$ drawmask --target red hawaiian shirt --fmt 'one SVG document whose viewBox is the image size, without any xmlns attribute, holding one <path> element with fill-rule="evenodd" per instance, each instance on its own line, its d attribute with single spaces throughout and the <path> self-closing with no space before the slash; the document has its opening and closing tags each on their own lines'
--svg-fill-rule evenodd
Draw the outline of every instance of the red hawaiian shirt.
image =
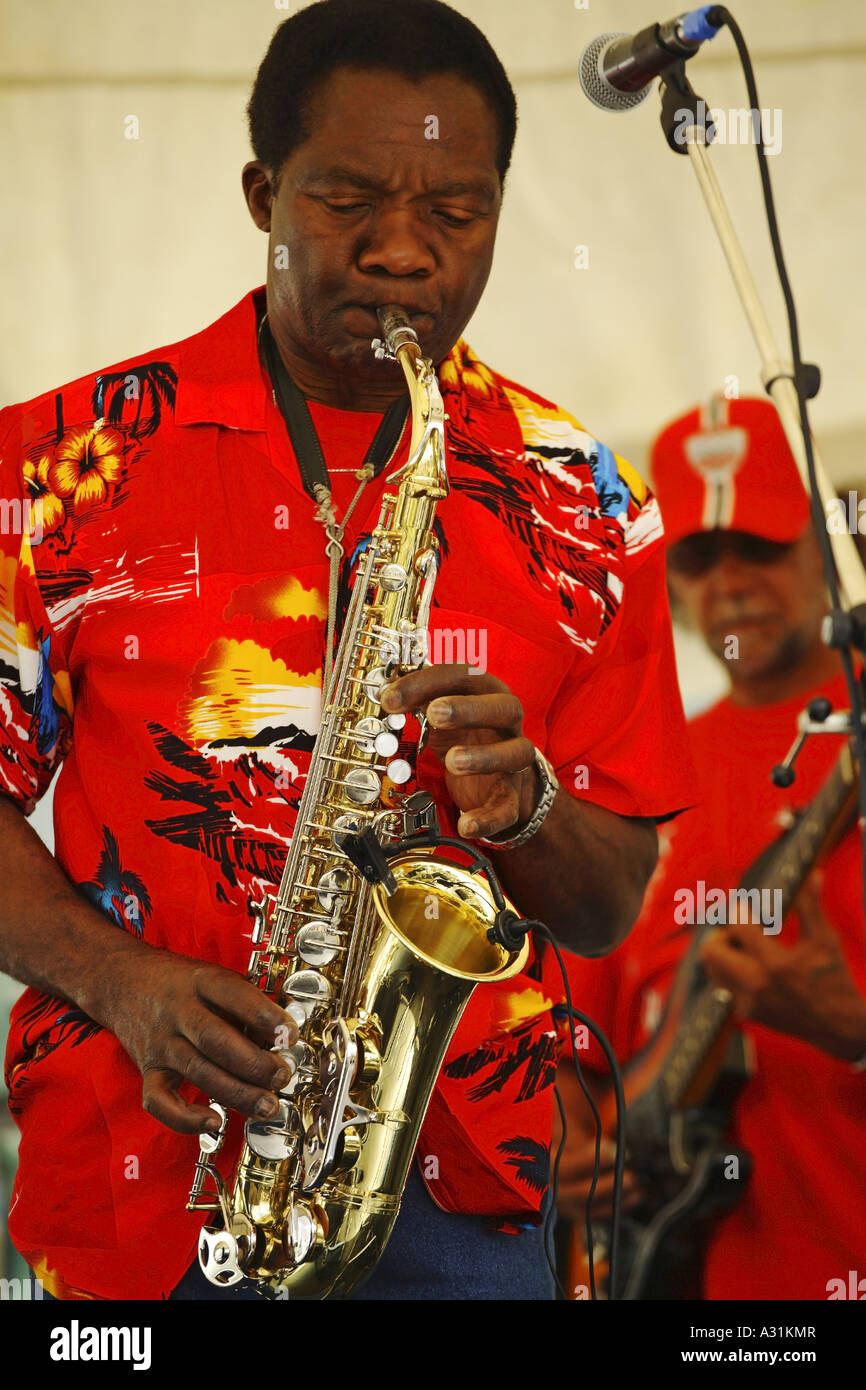
<svg viewBox="0 0 866 1390">
<path fill-rule="evenodd" d="M 250 949 L 249 901 L 278 884 L 319 720 L 328 574 L 322 534 L 256 351 L 257 289 L 199 335 L 90 375 L 0 414 L 0 497 L 6 500 L 0 547 L 0 788 L 29 813 L 60 767 L 54 801 L 56 856 L 70 880 L 122 929 L 152 944 L 245 971 Z M 526 735 L 547 753 L 567 791 L 625 816 L 668 818 L 694 799 L 673 658 L 658 507 L 639 477 L 565 412 L 482 365 L 462 339 L 439 369 L 448 420 L 450 494 L 436 509 L 441 558 L 429 631 L 440 660 L 466 660 L 503 678 L 523 702 Z M 74 1006 L 28 989 L 13 1010 L 6 1068 L 11 1108 L 22 1133 L 10 1218 L 11 1237 L 50 1291 L 67 1298 L 161 1298 L 173 1290 L 194 1258 L 201 1218 L 184 1211 L 198 1142 L 168 1130 L 141 1110 L 141 1075 L 115 1039 Z M 513 1224 L 536 1222 L 547 1180 L 557 1036 L 551 1010 L 563 997 L 554 963 L 532 956 L 524 975 L 475 991 L 449 1049 L 417 1149 L 431 1195 L 444 1209 L 487 1214 Z M 382 417 L 311 404 L 341 517 L 357 485 L 353 474 Z M 388 468 L 367 487 L 349 522 L 340 603 L 344 612 L 354 565 L 377 520 Z M 446 829 L 455 825 L 440 764 L 425 750 L 416 779 L 435 793 Z M 243 1130 L 238 1120 L 219 1160 L 229 1178 Z M 408 425 L 394 463 L 407 457 Z"/>
</svg>

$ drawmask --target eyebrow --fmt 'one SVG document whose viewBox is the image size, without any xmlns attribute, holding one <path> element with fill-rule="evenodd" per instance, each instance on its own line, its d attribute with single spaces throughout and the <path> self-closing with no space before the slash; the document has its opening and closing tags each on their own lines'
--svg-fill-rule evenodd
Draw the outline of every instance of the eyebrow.
<svg viewBox="0 0 866 1390">
<path fill-rule="evenodd" d="M 332 166 L 325 170 L 308 174 L 301 182 L 302 187 L 307 188 L 327 183 L 339 182 L 348 183 L 355 187 L 380 192 L 387 191 L 386 185 L 376 180 L 363 171 L 346 166 Z M 430 190 L 423 196 L 436 197 L 460 196 L 467 194 L 480 196 L 492 200 L 495 196 L 495 186 L 492 180 L 481 179 L 474 181 L 454 181 Z"/>
</svg>

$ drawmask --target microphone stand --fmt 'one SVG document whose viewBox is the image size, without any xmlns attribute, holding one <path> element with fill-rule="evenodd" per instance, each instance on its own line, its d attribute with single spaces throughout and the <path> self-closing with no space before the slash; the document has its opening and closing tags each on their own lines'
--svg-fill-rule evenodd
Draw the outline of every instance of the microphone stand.
<svg viewBox="0 0 866 1390">
<path fill-rule="evenodd" d="M 842 651 L 853 708 L 866 692 L 866 670 L 861 676 L 859 693 L 854 679 L 851 648 L 866 652 L 866 573 L 850 532 L 831 533 L 826 525 L 830 505 L 837 497 L 824 469 L 815 439 L 809 431 L 812 469 L 804 435 L 809 426 L 795 380 L 795 365 L 782 359 L 713 169 L 708 148 L 715 134 L 705 101 L 697 97 L 686 76 L 684 58 L 660 73 L 661 123 L 668 145 L 675 153 L 688 155 L 717 234 L 761 358 L 761 379 L 775 406 L 811 505 L 812 519 L 822 551 L 832 606 L 821 631 L 825 644 Z M 799 719 L 800 735 L 785 760 L 772 774 L 777 785 L 788 786 L 794 777 L 793 762 L 808 733 L 843 734 L 854 740 L 860 763 L 860 834 L 866 833 L 866 761 L 864 757 L 866 716 L 861 716 L 860 727 L 852 711 L 838 711 L 831 718 L 827 700 L 811 702 Z M 817 367 L 802 362 L 801 387 L 805 400 L 817 394 L 821 376 Z M 690 124 L 683 129 L 684 112 L 690 113 Z M 781 247 L 775 245 L 781 270 Z M 866 864 L 866 842 L 862 845 Z"/>
<path fill-rule="evenodd" d="M 761 379 L 775 405 L 807 494 L 812 494 L 792 363 L 783 362 L 709 157 L 712 128 L 706 103 L 698 98 L 685 76 L 684 63 L 679 63 L 661 76 L 662 113 L 661 123 L 669 145 L 678 153 L 687 153 L 718 236 L 762 361 Z M 857 615 L 861 641 L 853 643 L 863 649 L 864 620 L 866 616 L 866 574 L 852 536 L 848 532 L 829 535 L 840 583 L 844 591 L 849 611 L 862 608 L 862 613 Z M 812 446 L 820 500 L 824 508 L 819 521 L 826 531 L 827 505 L 836 500 L 836 494 L 824 470 L 817 445 L 813 437 Z M 675 136 L 675 112 L 693 111 L 694 121 L 679 135 L 685 138 L 685 151 Z M 818 388 L 818 369 L 807 369 L 807 394 L 814 397 Z"/>
</svg>

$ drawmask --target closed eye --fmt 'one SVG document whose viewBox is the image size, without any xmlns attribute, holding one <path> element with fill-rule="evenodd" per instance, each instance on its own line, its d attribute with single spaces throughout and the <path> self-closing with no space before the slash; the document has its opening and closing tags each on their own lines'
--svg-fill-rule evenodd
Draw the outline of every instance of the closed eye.
<svg viewBox="0 0 866 1390">
<path fill-rule="evenodd" d="M 475 219 L 476 214 L 468 214 L 460 216 L 442 209 L 434 209 L 436 215 L 450 227 L 456 228 L 470 225 Z M 348 214 L 365 209 L 370 205 L 363 202 L 339 203 L 324 198 L 319 199 L 327 209 L 338 214 Z"/>
<path fill-rule="evenodd" d="M 476 218 L 472 215 L 460 217 L 453 214 L 448 213 L 442 210 L 438 210 L 438 214 L 449 226 L 458 227 L 469 226 Z"/>
</svg>

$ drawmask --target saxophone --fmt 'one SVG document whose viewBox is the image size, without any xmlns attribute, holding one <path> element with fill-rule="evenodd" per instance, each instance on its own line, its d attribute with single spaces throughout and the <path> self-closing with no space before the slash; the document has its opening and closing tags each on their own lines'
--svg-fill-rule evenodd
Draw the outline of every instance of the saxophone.
<svg viewBox="0 0 866 1390">
<path fill-rule="evenodd" d="M 220 1132 L 203 1135 L 187 1209 L 217 1213 L 202 1229 L 198 1257 L 205 1276 L 218 1287 L 255 1279 L 267 1297 L 343 1298 L 375 1269 L 396 1220 L 418 1135 L 446 1050 L 476 983 L 506 980 L 524 968 L 529 949 L 523 933 L 502 928 L 518 920 L 486 860 L 465 842 L 440 836 L 430 793 L 400 794 L 412 768 L 396 755 L 405 715 L 386 715 L 378 698 L 385 683 L 427 662 L 427 629 L 438 558 L 433 523 L 437 501 L 447 495 L 443 405 L 436 377 L 402 308 L 390 305 L 377 311 L 384 339 L 372 342 L 376 355 L 399 361 L 409 388 L 413 418 L 409 459 L 386 480 L 400 487 L 385 492 L 377 526 L 358 568 L 284 871 L 276 897 L 254 904 L 253 950 L 246 977 L 274 998 L 299 1027 L 298 1040 L 289 1046 L 288 1030 L 273 1048 L 291 1073 L 273 1120 L 246 1119 L 244 1142 L 230 1191 L 212 1160 L 225 1140 L 230 1116 L 214 1101 Z M 470 867 L 433 851 L 444 845 L 473 857 Z M 216 1195 L 204 1193 L 208 1176 Z"/>
</svg>

